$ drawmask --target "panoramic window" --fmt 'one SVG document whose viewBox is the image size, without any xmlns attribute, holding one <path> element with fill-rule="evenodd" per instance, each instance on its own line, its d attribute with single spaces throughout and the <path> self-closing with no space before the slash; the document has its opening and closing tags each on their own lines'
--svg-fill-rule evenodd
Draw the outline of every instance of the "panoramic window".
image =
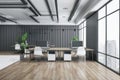
<svg viewBox="0 0 120 80">
<path fill-rule="evenodd" d="M 114 13 L 113 14 L 108 16 L 107 19 L 107 54 L 117 57 L 119 57 L 119 11 L 118 11 Z"/>
<path fill-rule="evenodd" d="M 105 30 L 106 32 L 105 27 L 106 29 L 105 24 L 105 18 L 104 18 L 100 20 L 99 19 L 98 26 L 98 51 L 104 53 L 105 53 L 105 36 L 106 38 L 105 34 Z"/>
<path fill-rule="evenodd" d="M 98 19 L 99 19 L 105 16 L 105 8 L 107 7 L 103 7 L 103 8 L 99 10 L 98 15 Z"/>
<path fill-rule="evenodd" d="M 109 14 L 113 12 L 118 9 L 119 9 L 119 0 L 112 0 L 107 6 L 107 14 Z"/>
<path fill-rule="evenodd" d="M 105 58 L 105 55 L 100 53 L 98 53 L 98 61 L 101 63 L 105 65 L 105 60 L 106 62 Z"/>
<path fill-rule="evenodd" d="M 119 65 L 120 59 L 119 54 L 120 56 L 119 49 L 119 26 L 120 28 L 119 19 L 120 12 L 119 7 L 119 0 L 113 0 L 107 4 L 102 8 L 98 11 L 98 53 L 99 51 L 98 56 L 98 61 L 103 64 L 107 67 L 108 67 L 117 73 L 120 73 L 119 70 L 120 70 L 120 66 Z"/>
</svg>

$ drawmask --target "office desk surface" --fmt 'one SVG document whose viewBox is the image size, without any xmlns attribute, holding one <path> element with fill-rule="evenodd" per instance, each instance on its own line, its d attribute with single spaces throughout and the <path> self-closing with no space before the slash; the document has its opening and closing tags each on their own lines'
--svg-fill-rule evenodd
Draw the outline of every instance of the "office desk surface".
<svg viewBox="0 0 120 80">
<path fill-rule="evenodd" d="M 89 48 L 85 48 L 86 51 L 94 51 L 94 49 Z"/>
<path fill-rule="evenodd" d="M 52 50 L 57 51 L 71 51 L 73 49 L 69 48 L 49 48 L 48 51 Z"/>
<path fill-rule="evenodd" d="M 68 48 L 49 48 L 46 50 L 56 50 L 56 51 L 58 50 L 61 51 L 59 50 L 64 51 L 68 50 L 69 51 L 74 49 Z M 87 51 L 94 51 L 94 49 L 86 48 L 84 49 Z M 34 50 L 34 48 L 29 48 L 29 50 Z M 77 49 L 77 48 L 76 47 L 76 49 Z"/>
</svg>

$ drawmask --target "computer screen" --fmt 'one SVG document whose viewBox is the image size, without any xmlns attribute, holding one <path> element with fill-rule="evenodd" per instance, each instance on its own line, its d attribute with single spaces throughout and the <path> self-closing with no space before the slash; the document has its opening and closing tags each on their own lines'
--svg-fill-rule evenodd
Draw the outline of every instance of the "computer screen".
<svg viewBox="0 0 120 80">
<path fill-rule="evenodd" d="M 44 47 L 48 47 L 48 41 L 36 41 L 36 46 Z"/>
<path fill-rule="evenodd" d="M 83 41 L 72 41 L 71 46 L 72 48 L 76 48 L 80 46 L 83 46 Z"/>
</svg>

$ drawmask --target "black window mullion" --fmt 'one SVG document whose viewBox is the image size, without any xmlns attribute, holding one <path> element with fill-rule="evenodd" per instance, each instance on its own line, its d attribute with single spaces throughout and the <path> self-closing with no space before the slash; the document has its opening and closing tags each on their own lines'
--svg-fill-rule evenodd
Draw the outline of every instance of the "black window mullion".
<svg viewBox="0 0 120 80">
<path fill-rule="evenodd" d="M 107 67 L 107 5 L 105 8 L 105 16 L 106 14 L 105 21 L 105 34 L 106 32 L 105 37 L 105 49 L 106 59 L 106 63 L 105 63 Z"/>
<path fill-rule="evenodd" d="M 119 48 L 120 46 L 120 0 L 119 1 Z M 120 49 L 119 51 L 119 76 L 120 74 Z"/>
</svg>

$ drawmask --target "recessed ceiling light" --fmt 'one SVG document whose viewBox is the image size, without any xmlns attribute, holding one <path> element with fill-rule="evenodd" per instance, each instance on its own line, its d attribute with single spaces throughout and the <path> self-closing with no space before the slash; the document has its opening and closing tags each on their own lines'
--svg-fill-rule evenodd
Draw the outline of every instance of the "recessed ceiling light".
<svg viewBox="0 0 120 80">
<path fill-rule="evenodd" d="M 68 10 L 68 8 L 63 8 L 64 10 Z"/>
</svg>

